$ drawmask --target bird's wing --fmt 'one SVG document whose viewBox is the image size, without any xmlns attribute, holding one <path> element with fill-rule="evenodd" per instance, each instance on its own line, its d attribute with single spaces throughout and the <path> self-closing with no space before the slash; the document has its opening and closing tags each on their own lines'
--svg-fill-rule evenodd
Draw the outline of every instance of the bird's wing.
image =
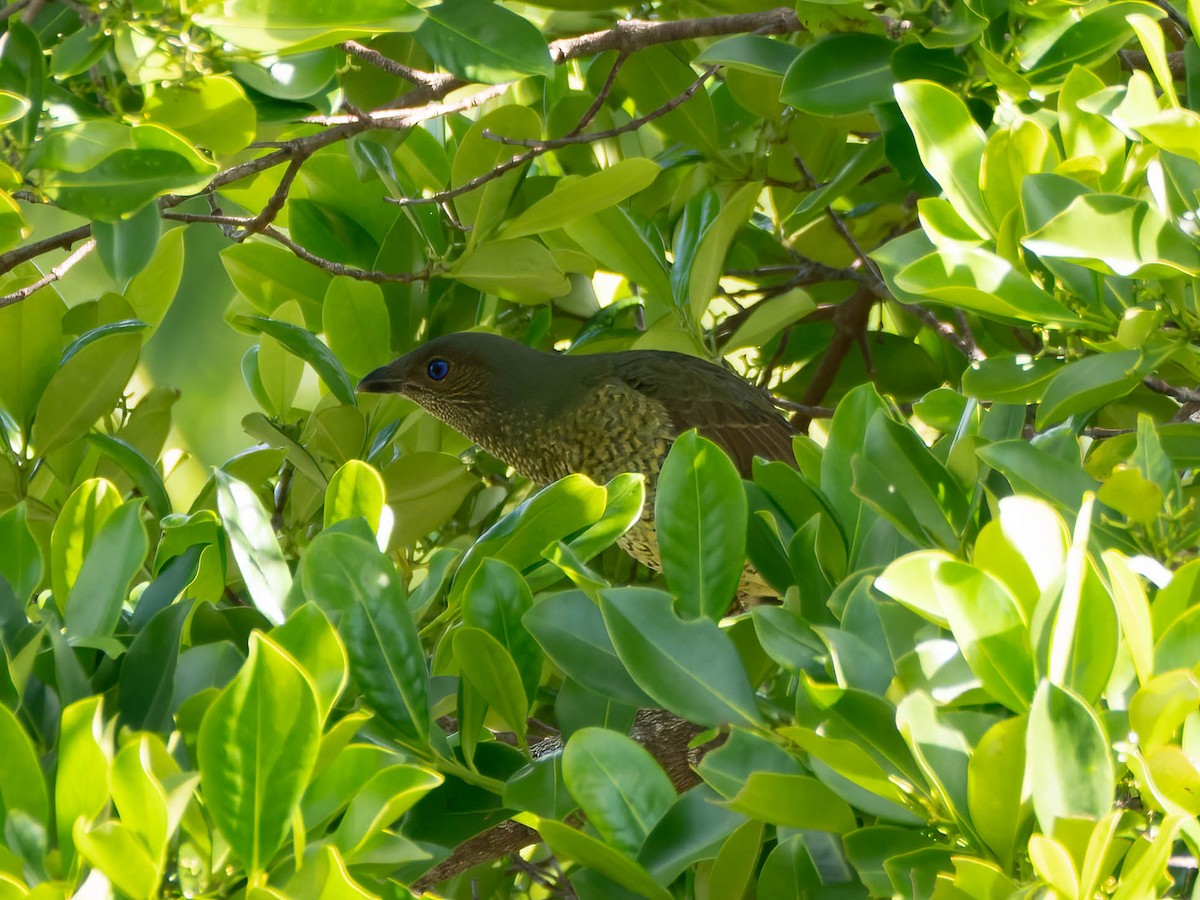
<svg viewBox="0 0 1200 900">
<path fill-rule="evenodd" d="M 754 456 L 794 463 L 792 439 L 797 432 L 777 411 L 764 391 L 747 383 L 733 373 L 698 359 L 680 354 L 665 354 L 651 351 L 628 354 L 616 374 L 633 388 L 664 405 L 678 433 L 694 428 L 725 450 L 744 477 L 749 477 Z"/>
</svg>

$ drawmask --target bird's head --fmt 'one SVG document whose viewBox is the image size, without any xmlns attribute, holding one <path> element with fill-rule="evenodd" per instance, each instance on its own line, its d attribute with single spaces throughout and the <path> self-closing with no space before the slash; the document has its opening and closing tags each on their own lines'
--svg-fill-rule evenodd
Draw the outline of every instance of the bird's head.
<svg viewBox="0 0 1200 900">
<path fill-rule="evenodd" d="M 358 385 L 358 391 L 377 393 L 401 393 L 473 440 L 478 440 L 497 425 L 498 417 L 542 412 L 533 408 L 546 393 L 547 370 L 559 357 L 539 352 L 519 343 L 492 334 L 465 332 L 438 337 L 392 362 L 369 373 Z"/>
</svg>

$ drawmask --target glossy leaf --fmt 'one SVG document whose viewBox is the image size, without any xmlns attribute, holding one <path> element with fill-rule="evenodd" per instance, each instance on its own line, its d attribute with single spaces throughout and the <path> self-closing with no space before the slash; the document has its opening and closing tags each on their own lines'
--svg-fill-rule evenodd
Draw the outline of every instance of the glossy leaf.
<svg viewBox="0 0 1200 900">
<path fill-rule="evenodd" d="M 1038 687 L 1030 713 L 1026 742 L 1027 779 L 1031 787 L 1033 805 L 1040 826 L 1053 836 L 1063 820 L 1078 816 L 1101 817 L 1111 808 L 1114 786 L 1114 774 L 1108 740 L 1094 711 L 1070 690 L 1043 681 Z"/>
<path fill-rule="evenodd" d="M 268 638 L 255 634 L 250 641 L 250 655 L 237 678 L 211 703 L 200 726 L 197 754 L 206 807 L 233 850 L 254 876 L 263 871 L 285 839 L 315 761 L 320 730 L 317 701 L 311 683 L 294 661 Z"/>
<path fill-rule="evenodd" d="M 215 474 L 218 487 L 217 495 L 225 529 L 229 536 L 234 555 L 254 605 L 276 625 L 284 620 L 284 600 L 293 583 L 291 573 L 284 559 L 269 518 L 259 499 L 247 485 L 219 470 Z"/>
<path fill-rule="evenodd" d="M 712 622 L 704 619 L 680 620 L 672 610 L 668 594 L 648 589 L 624 588 L 601 591 L 601 611 L 618 656 L 639 687 L 663 706 L 691 721 L 707 725 L 716 725 L 724 722 L 757 724 L 760 719 L 745 672 L 731 642 Z"/>
<path fill-rule="evenodd" d="M 563 780 L 590 822 L 608 843 L 628 854 L 636 853 L 654 826 L 675 801 L 675 791 L 670 780 L 647 750 L 631 739 L 607 729 L 585 728 L 572 735 L 563 752 Z"/>
<path fill-rule="evenodd" d="M 734 595 L 744 566 L 747 507 L 741 480 L 734 465 L 714 443 L 690 431 L 675 440 L 660 473 L 657 486 L 655 522 L 665 579 L 676 598 L 676 608 L 685 619 L 701 617 L 717 620 L 724 614 Z"/>
</svg>

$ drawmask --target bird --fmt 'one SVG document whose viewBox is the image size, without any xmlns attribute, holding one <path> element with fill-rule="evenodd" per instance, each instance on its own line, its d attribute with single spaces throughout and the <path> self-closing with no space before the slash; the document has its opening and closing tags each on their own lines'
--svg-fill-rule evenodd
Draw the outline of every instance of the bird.
<svg viewBox="0 0 1200 900">
<path fill-rule="evenodd" d="M 750 478 L 754 456 L 795 464 L 792 439 L 797 430 L 777 411 L 769 394 L 716 364 L 686 354 L 656 350 L 633 350 L 577 355 L 541 351 L 501 336 L 483 332 L 458 332 L 437 337 L 365 376 L 357 387 L 361 393 L 400 393 L 531 481 L 544 485 L 576 472 L 602 484 L 627 471 L 645 476 L 646 499 L 642 518 L 619 542 L 631 556 L 653 569 L 661 569 L 654 527 L 654 491 L 659 471 L 676 436 L 693 428 L 723 449 L 743 477 Z M 742 589 L 753 589 L 759 578 L 744 579 Z"/>
</svg>

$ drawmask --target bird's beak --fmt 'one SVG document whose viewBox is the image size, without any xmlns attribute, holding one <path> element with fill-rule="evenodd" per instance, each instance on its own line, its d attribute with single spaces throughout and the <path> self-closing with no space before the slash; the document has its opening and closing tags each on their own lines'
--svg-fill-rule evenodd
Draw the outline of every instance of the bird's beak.
<svg viewBox="0 0 1200 900">
<path fill-rule="evenodd" d="M 380 367 L 367 374 L 359 383 L 357 387 L 357 392 L 376 393 L 402 393 L 405 386 L 402 370 L 398 365 L 400 361 Z"/>
</svg>

